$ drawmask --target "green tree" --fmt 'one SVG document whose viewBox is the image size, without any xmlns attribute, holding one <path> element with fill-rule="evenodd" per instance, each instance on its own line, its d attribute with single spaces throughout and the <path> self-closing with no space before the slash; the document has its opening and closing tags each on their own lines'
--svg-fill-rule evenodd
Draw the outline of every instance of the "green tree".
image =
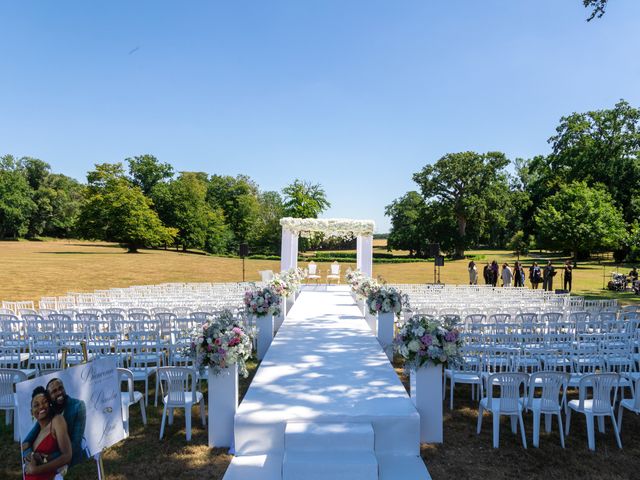
<svg viewBox="0 0 640 480">
<path fill-rule="evenodd" d="M 640 184 L 640 110 L 632 107 L 622 99 L 613 108 L 572 114 L 562 118 L 554 136 L 548 139 L 552 146 L 552 153 L 547 157 L 539 157 L 530 165 L 537 182 L 537 201 L 541 203 L 542 197 L 554 194 L 560 185 L 566 184 L 578 179 L 586 182 L 590 187 L 599 184 L 605 185 L 613 198 L 622 209 L 627 222 L 631 222 L 640 216 L 640 192 L 637 188 Z"/>
<path fill-rule="evenodd" d="M 190 248 L 214 250 L 217 254 L 220 250 L 219 240 L 208 241 L 210 235 L 217 238 L 220 234 L 225 238 L 225 232 L 216 232 L 220 229 L 226 230 L 222 211 L 213 211 L 206 200 L 208 184 L 206 177 L 199 173 L 189 172 L 182 172 L 178 178 L 167 183 L 158 183 L 152 191 L 152 196 L 161 220 L 167 225 L 177 229 L 176 243 L 182 246 L 185 251 Z"/>
<path fill-rule="evenodd" d="M 153 188 L 159 183 L 169 179 L 174 175 L 173 167 L 167 163 L 161 163 L 153 156 L 148 154 L 125 159 L 129 166 L 129 171 L 133 184 L 141 188 L 144 194 L 149 196 Z"/>
<path fill-rule="evenodd" d="M 293 183 L 285 187 L 282 191 L 284 198 L 284 212 L 285 216 L 297 218 L 317 218 L 317 216 L 331 206 L 327 199 L 326 194 L 323 188 L 320 184 L 313 184 L 309 182 L 296 179 Z"/>
<path fill-rule="evenodd" d="M 259 232 L 259 237 L 256 241 L 254 247 L 255 251 L 267 254 L 279 254 L 281 243 L 281 231 L 280 220 L 284 215 L 284 208 L 282 198 L 278 192 L 272 191 L 262 192 L 259 197 L 260 212 L 257 219 Z"/>
<path fill-rule="evenodd" d="M 425 250 L 425 236 L 424 227 L 426 206 L 423 198 L 415 191 L 410 191 L 400 198 L 395 200 L 385 208 L 385 215 L 390 217 L 391 223 L 391 229 L 387 241 L 387 246 L 388 250 L 394 249 L 401 250 L 408 250 L 411 257 Z"/>
<path fill-rule="evenodd" d="M 590 15 L 587 21 L 591 21 L 595 18 L 601 18 L 605 13 L 606 7 L 609 0 L 583 0 L 583 4 L 585 8 L 591 8 L 592 10 Z"/>
<path fill-rule="evenodd" d="M 584 182 L 575 182 L 561 187 L 559 192 L 550 197 L 536 212 L 535 219 L 538 231 L 539 239 L 543 247 L 554 249 L 570 251 L 576 260 L 580 252 L 592 252 L 597 250 L 612 249 L 616 248 L 622 244 L 626 237 L 625 224 L 621 213 L 614 205 L 610 194 L 602 188 L 591 188 Z"/>
<path fill-rule="evenodd" d="M 504 169 L 509 163 L 504 154 L 499 152 L 490 152 L 483 154 L 473 152 L 450 153 L 439 159 L 435 164 L 426 166 L 419 172 L 413 175 L 414 181 L 419 185 L 425 201 L 430 202 L 434 200 L 440 203 L 446 211 L 454 216 L 457 226 L 457 236 L 455 240 L 455 256 L 463 259 L 465 249 L 477 238 L 489 209 L 490 201 L 496 190 L 508 190 L 507 176 Z"/>
<path fill-rule="evenodd" d="M 225 222 L 233 234 L 229 247 L 231 251 L 237 251 L 238 245 L 242 242 L 253 244 L 259 236 L 257 221 L 260 212 L 259 191 L 257 186 L 249 177 L 241 175 L 236 177 L 212 175 L 209 181 L 207 193 L 207 201 L 213 210 L 221 209 L 224 214 Z"/>
<path fill-rule="evenodd" d="M 96 164 L 96 169 L 88 173 L 87 199 L 80 212 L 79 229 L 82 234 L 89 238 L 118 242 L 128 249 L 129 253 L 135 253 L 140 248 L 147 246 L 156 246 L 171 242 L 177 233 L 176 229 L 165 227 L 152 207 L 152 201 L 144 195 L 140 187 L 133 185 L 124 175 L 121 164 Z"/>
<path fill-rule="evenodd" d="M 0 238 L 17 238 L 25 235 L 28 230 L 30 217 L 35 210 L 36 206 L 32 198 L 33 193 L 24 170 L 18 161 L 12 155 L 6 155 L 0 158 Z"/>
<path fill-rule="evenodd" d="M 529 251 L 530 247 L 534 240 L 531 235 L 527 236 L 521 229 L 512 236 L 508 244 L 508 248 L 510 248 L 517 256 L 519 261 L 521 255 L 526 255 Z"/>
</svg>

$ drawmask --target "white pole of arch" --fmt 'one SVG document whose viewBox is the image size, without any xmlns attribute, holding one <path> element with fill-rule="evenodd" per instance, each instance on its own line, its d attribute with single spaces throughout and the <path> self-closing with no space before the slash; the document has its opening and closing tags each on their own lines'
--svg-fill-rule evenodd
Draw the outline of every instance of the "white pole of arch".
<svg viewBox="0 0 640 480">
<path fill-rule="evenodd" d="M 373 272 L 372 271 L 373 238 L 373 236 L 370 235 L 366 236 L 357 236 L 357 267 L 364 275 L 371 277 Z"/>
<path fill-rule="evenodd" d="M 286 271 L 292 268 L 291 262 L 292 260 L 292 252 L 293 248 L 294 236 L 293 232 L 283 227 L 282 231 L 281 250 L 281 271 Z M 297 243 L 297 235 L 296 237 L 296 245 Z M 297 250 L 296 252 L 296 258 L 297 256 Z"/>
</svg>

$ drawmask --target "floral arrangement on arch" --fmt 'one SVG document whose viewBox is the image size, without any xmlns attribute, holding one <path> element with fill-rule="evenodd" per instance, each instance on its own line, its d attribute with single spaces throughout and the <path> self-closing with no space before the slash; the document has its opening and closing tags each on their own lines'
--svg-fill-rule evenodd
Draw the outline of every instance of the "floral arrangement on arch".
<svg viewBox="0 0 640 480">
<path fill-rule="evenodd" d="M 448 363 L 453 364 L 459 364 L 461 360 L 461 350 L 462 342 L 459 332 L 451 321 L 423 315 L 415 315 L 402 325 L 394 341 L 394 350 L 405 359 L 405 371 L 418 368 L 428 363 L 436 365 Z"/>
<path fill-rule="evenodd" d="M 384 285 L 370 289 L 367 298 L 367 304 L 370 314 L 387 313 L 392 312 L 399 316 L 404 306 L 408 307 L 409 306 L 408 296 L 395 288 Z"/>
<path fill-rule="evenodd" d="M 188 353 L 194 361 L 195 366 L 203 373 L 204 368 L 209 367 L 216 376 L 232 365 L 237 364 L 239 373 L 244 377 L 248 376 L 246 361 L 250 356 L 252 351 L 252 343 L 251 336 L 245 331 L 241 322 L 228 310 L 224 310 L 220 315 L 194 330 Z"/>
<path fill-rule="evenodd" d="M 280 302 L 281 298 L 279 294 L 274 291 L 270 286 L 262 288 L 257 288 L 253 290 L 246 290 L 244 297 L 244 303 L 248 314 L 260 317 L 268 315 L 278 315 L 280 311 Z"/>
<path fill-rule="evenodd" d="M 285 217 L 280 220 L 280 225 L 286 229 L 299 235 L 304 238 L 309 238 L 315 233 L 321 233 L 328 237 L 334 237 L 351 238 L 359 236 L 372 236 L 375 228 L 375 224 L 372 220 L 333 219 L 299 218 Z"/>
</svg>

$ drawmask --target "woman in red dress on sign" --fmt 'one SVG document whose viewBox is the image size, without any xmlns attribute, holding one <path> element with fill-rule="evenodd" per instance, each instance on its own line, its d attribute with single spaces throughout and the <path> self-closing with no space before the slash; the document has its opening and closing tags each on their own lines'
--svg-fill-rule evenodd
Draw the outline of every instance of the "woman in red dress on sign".
<svg viewBox="0 0 640 480">
<path fill-rule="evenodd" d="M 47 391 L 41 386 L 33 390 L 31 407 L 33 416 L 40 425 L 40 432 L 32 444 L 26 443 L 22 445 L 23 451 L 33 450 L 25 456 L 25 480 L 53 480 L 58 469 L 71 461 L 72 449 L 65 420 L 62 415 L 55 415 L 51 403 L 51 399 Z M 60 452 L 60 456 L 48 462 L 48 456 L 55 452 Z"/>
</svg>

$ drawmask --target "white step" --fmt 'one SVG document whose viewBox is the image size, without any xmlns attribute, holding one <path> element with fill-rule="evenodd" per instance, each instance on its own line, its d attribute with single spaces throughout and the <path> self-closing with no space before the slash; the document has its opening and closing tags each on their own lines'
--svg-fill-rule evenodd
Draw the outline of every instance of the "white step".
<svg viewBox="0 0 640 480">
<path fill-rule="evenodd" d="M 285 452 L 304 451 L 374 451 L 374 431 L 371 423 L 320 423 L 298 422 L 288 422 L 285 431 Z"/>
<path fill-rule="evenodd" d="M 423 459 L 419 456 L 383 454 L 378 454 L 377 458 L 379 465 L 379 480 L 432 480 Z"/>
<path fill-rule="evenodd" d="M 378 462 L 373 451 L 368 452 L 360 451 L 329 452 L 321 451 L 312 452 L 298 451 L 291 452 L 287 451 L 284 456 L 282 475 L 282 480 L 378 480 Z"/>
<path fill-rule="evenodd" d="M 276 454 L 265 454 L 259 455 L 234 456 L 224 475 L 223 480 L 282 480 L 282 468 L 283 456 Z"/>
</svg>

